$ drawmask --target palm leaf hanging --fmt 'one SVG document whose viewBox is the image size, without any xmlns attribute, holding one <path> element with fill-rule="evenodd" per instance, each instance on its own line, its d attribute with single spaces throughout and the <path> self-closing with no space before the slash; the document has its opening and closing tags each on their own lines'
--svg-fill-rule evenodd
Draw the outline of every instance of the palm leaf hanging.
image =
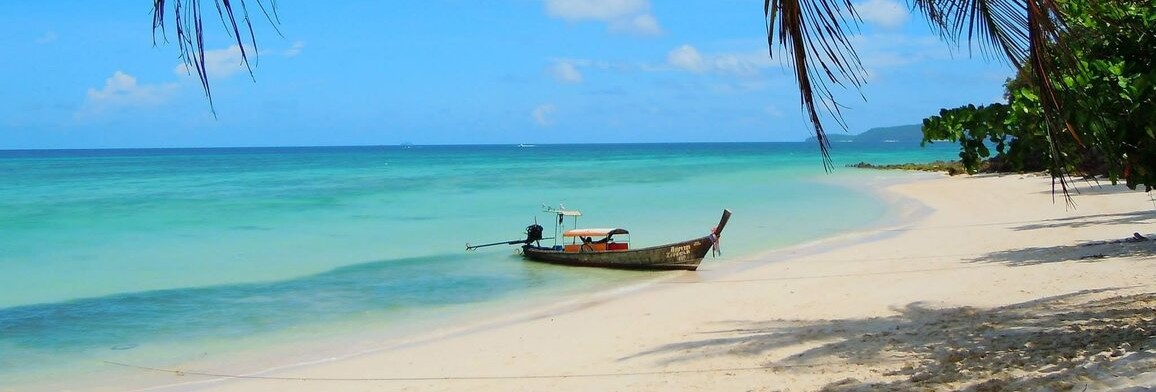
<svg viewBox="0 0 1156 392">
<path fill-rule="evenodd" d="M 212 111 L 215 115 L 207 69 L 205 64 L 204 17 L 200 0 L 171 0 L 173 18 L 175 23 L 176 37 L 181 58 L 186 67 L 197 74 Z M 249 59 L 251 52 L 255 62 L 257 57 L 257 44 L 245 0 L 212 0 L 222 24 L 233 39 L 240 52 L 241 62 L 249 72 L 251 78 L 253 74 Z M 165 29 L 166 10 L 170 1 L 162 0 L 154 0 L 153 9 L 153 33 L 155 46 L 158 31 L 166 42 Z M 250 0 L 257 4 L 266 18 L 274 24 L 274 29 L 279 22 L 276 12 L 276 0 Z M 240 9 L 236 9 L 234 4 L 239 5 Z M 249 46 L 246 47 L 246 36 Z M 264 1 L 269 1 L 268 7 Z"/>
<path fill-rule="evenodd" d="M 790 58 L 799 88 L 801 101 L 815 132 L 826 168 L 831 169 L 830 144 L 822 118 L 823 114 L 831 115 L 840 126 L 847 129 L 838 104 L 830 85 L 862 87 L 865 72 L 847 34 L 857 28 L 860 21 L 851 0 L 764 0 L 764 12 L 767 23 L 767 38 L 772 58 L 776 44 Z M 1056 128 L 1060 105 L 1049 77 L 1062 69 L 1050 63 L 1050 58 L 1065 58 L 1067 52 L 1059 38 L 1064 28 L 1062 15 L 1055 0 L 910 0 L 911 9 L 920 11 L 945 41 L 958 44 L 965 38 L 969 45 L 976 42 L 984 56 L 1001 57 L 1018 68 L 1030 67 L 1037 77 L 1037 84 L 1049 121 L 1049 134 Z M 1079 142 L 1077 134 L 1068 126 L 1070 135 Z M 1062 167 L 1057 160 L 1054 167 Z M 1066 187 L 1061 175 L 1061 185 Z"/>
</svg>

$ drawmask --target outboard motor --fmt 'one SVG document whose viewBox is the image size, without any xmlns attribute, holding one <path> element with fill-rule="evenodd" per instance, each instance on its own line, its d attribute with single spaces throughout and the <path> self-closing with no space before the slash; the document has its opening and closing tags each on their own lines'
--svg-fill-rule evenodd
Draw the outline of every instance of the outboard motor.
<svg viewBox="0 0 1156 392">
<path fill-rule="evenodd" d="M 534 225 L 527 226 L 526 231 L 527 237 L 524 243 L 528 245 L 531 243 L 536 242 L 543 239 L 543 227 L 537 224 L 532 224 Z"/>
</svg>

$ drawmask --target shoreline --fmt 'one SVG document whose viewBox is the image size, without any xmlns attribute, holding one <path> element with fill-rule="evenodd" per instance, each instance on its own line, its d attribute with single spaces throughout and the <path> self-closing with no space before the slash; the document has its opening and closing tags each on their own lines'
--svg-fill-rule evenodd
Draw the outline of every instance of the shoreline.
<svg viewBox="0 0 1156 392">
<path fill-rule="evenodd" d="M 1094 190 L 1075 196 L 1089 205 L 1070 214 L 1061 204 L 1040 206 L 1041 177 L 977 177 L 929 177 L 892 182 L 874 189 L 890 206 L 880 225 L 733 260 L 691 272 L 650 280 L 613 291 L 573 295 L 559 303 L 540 303 L 525 311 L 470 320 L 458 326 L 420 333 L 343 358 L 258 372 L 259 379 L 195 380 L 197 369 L 183 369 L 183 375 L 151 374 L 170 382 L 144 390 L 274 390 L 358 389 L 483 390 L 538 389 L 565 390 L 688 390 L 699 389 L 782 390 L 849 389 L 885 385 L 902 387 L 928 373 L 915 348 L 899 355 L 871 340 L 890 328 L 927 339 L 929 325 L 914 325 L 915 314 L 984 312 L 1060 298 L 1088 296 L 1094 302 L 1115 295 L 1139 295 L 1156 292 L 1156 285 L 1137 278 L 1154 274 L 1152 246 L 1124 255 L 1106 255 L 1091 262 L 1065 256 L 1104 246 L 1072 244 L 1080 234 L 1110 241 L 1125 237 L 1106 228 L 1127 224 L 1141 232 L 1156 220 L 1155 205 L 1137 209 L 1136 202 L 1151 198 L 1141 192 Z M 1065 229 L 1039 236 L 1028 248 L 1054 246 L 1057 252 L 1017 251 L 1017 233 L 978 234 L 974 244 L 949 240 L 979 228 L 1017 228 L 1021 231 Z M 987 193 L 990 202 L 983 209 L 1009 202 L 1007 213 L 962 214 L 949 208 L 960 203 L 958 192 Z M 1121 288 L 1109 290 L 1109 284 L 1123 265 L 1136 270 Z M 1154 364 L 1141 354 L 1152 353 L 1152 345 L 1122 355 L 1141 367 Z M 1053 253 L 1056 261 L 1012 266 L 1011 257 L 1040 257 Z M 956 388 L 974 384 L 957 380 L 928 385 Z M 1069 282 L 1072 268 L 1084 278 L 1095 275 L 1091 282 Z M 1102 228 L 1084 221 L 1109 218 Z M 1005 382 L 1028 387 L 1009 374 Z M 940 324 L 960 321 L 949 317 L 939 317 Z M 1112 198 L 1105 207 L 1096 198 Z"/>
<path fill-rule="evenodd" d="M 355 358 L 408 347 L 575 311 L 638 292 L 652 290 L 671 283 L 681 283 L 700 274 L 734 274 L 781 258 L 774 255 L 803 251 L 813 251 L 824 246 L 847 246 L 871 240 L 893 225 L 902 224 L 915 215 L 914 210 L 925 209 L 918 201 L 909 199 L 893 200 L 877 185 L 909 183 L 939 176 L 932 173 L 908 173 L 892 172 L 871 178 L 857 171 L 832 179 L 821 178 L 817 182 L 838 187 L 868 187 L 862 193 L 878 199 L 883 206 L 882 217 L 868 225 L 854 228 L 818 239 L 765 250 L 744 253 L 735 259 L 706 259 L 699 271 L 659 271 L 643 272 L 648 277 L 621 278 L 599 284 L 589 290 L 567 289 L 560 292 L 547 290 L 551 294 L 539 299 L 507 299 L 483 305 L 480 309 L 455 310 L 452 315 L 430 317 L 422 316 L 418 320 L 367 333 L 354 339 L 310 343 L 302 347 L 323 347 L 327 344 L 339 344 L 353 342 L 364 344 L 372 339 L 385 339 L 355 350 L 332 350 L 339 354 L 331 357 L 313 358 L 295 363 L 268 363 L 246 372 L 230 372 L 222 370 L 209 370 L 204 373 L 236 375 L 246 377 L 262 377 L 269 374 Z M 216 377 L 211 379 L 158 385 L 142 384 L 135 391 L 170 390 L 181 390 L 228 381 L 229 377 Z M 158 369 L 126 363 L 122 367 L 154 372 Z M 271 357 L 256 352 L 244 351 L 262 358 Z M 438 326 L 442 321 L 457 325 L 453 327 Z M 225 357 L 232 362 L 245 362 L 229 356 Z M 295 354 L 292 358 L 305 357 Z M 898 213 L 904 218 L 895 218 Z M 304 350 L 290 350 L 298 353 Z"/>
<path fill-rule="evenodd" d="M 617 277 L 586 288 L 548 289 L 529 297 L 509 298 L 490 303 L 453 305 L 436 312 L 444 315 L 418 314 L 415 319 L 385 326 L 368 319 L 360 320 L 362 331 L 354 331 L 351 326 L 331 328 L 340 335 L 305 334 L 306 341 L 287 340 L 283 334 L 236 342 L 230 348 L 218 347 L 221 341 L 206 349 L 208 356 L 181 355 L 165 361 L 134 360 L 134 350 L 96 360 L 65 379 L 54 379 L 50 382 L 20 383 L 26 387 L 56 389 L 95 385 L 112 386 L 106 390 L 181 390 L 195 386 L 215 383 L 220 380 L 202 380 L 174 379 L 154 369 L 199 369 L 205 373 L 256 376 L 347 359 L 483 329 L 551 314 L 560 314 L 588 305 L 593 301 L 607 301 L 632 291 L 647 290 L 664 281 L 685 280 L 683 271 L 654 271 L 631 277 Z M 817 243 L 828 243 L 832 238 L 872 231 L 891 216 L 892 203 L 882 200 L 876 187 L 865 185 L 879 181 L 854 170 L 837 176 L 819 178 L 818 183 L 855 191 L 876 199 L 885 217 L 864 226 L 853 227 L 832 236 L 790 245 L 762 244 L 776 247 L 760 251 L 740 248 L 739 253 L 729 252 L 720 259 L 707 259 L 697 273 L 724 273 L 758 264 L 759 255 L 787 251 Z M 919 174 L 893 172 L 882 175 L 887 183 L 917 181 Z M 328 327 L 310 326 L 310 330 L 319 331 Z M 177 352 L 190 351 L 186 348 L 171 347 Z M 274 346 L 269 342 L 283 342 Z M 510 262 L 525 263 L 519 259 Z M 166 350 L 162 347 L 151 350 Z"/>
</svg>

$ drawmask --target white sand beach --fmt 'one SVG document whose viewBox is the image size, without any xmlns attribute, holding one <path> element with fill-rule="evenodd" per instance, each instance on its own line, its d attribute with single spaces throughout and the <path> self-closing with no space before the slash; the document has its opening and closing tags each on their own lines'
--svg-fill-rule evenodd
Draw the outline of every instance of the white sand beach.
<svg viewBox="0 0 1156 392">
<path fill-rule="evenodd" d="M 786 391 L 882 389 L 1067 390 L 1104 390 L 1156 385 L 1156 207 L 1149 194 L 1111 186 L 1096 187 L 1080 181 L 1073 209 L 1051 194 L 1047 176 L 1006 176 L 938 177 L 887 186 L 882 192 L 906 211 L 896 226 L 829 239 L 726 264 L 707 259 L 699 271 L 682 273 L 674 279 L 610 293 L 596 293 L 567 302 L 410 336 L 403 344 L 382 342 L 388 348 L 349 358 L 255 374 L 250 378 L 222 378 L 203 375 L 204 369 L 186 368 L 165 376 L 174 386 L 157 390 L 265 391 L 379 391 Z M 1129 241 L 1136 232 L 1154 240 Z"/>
</svg>

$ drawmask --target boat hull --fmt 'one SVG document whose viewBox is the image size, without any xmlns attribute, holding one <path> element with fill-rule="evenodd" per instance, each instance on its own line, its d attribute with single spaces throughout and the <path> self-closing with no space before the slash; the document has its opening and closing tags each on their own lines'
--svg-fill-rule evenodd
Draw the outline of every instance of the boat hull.
<svg viewBox="0 0 1156 392">
<path fill-rule="evenodd" d="M 682 242 L 638 249 L 614 251 L 603 251 L 567 252 L 548 247 L 522 246 L 522 256 L 530 260 L 563 265 L 642 270 L 696 270 L 705 256 L 710 250 L 714 243 L 712 235 Z"/>
</svg>

